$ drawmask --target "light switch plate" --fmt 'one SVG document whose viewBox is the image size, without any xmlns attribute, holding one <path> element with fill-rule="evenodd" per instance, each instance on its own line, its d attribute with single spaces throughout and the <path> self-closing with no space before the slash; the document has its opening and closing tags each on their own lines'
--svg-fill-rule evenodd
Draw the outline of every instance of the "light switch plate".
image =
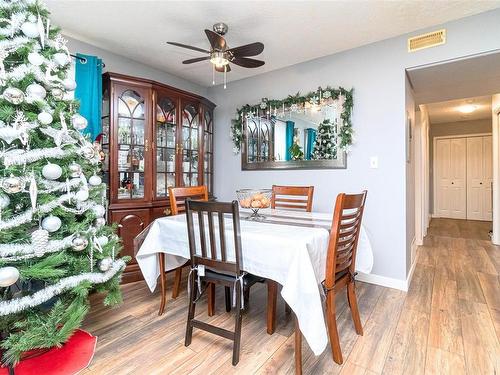
<svg viewBox="0 0 500 375">
<path fill-rule="evenodd" d="M 374 169 L 378 169 L 378 157 L 376 156 L 372 156 L 370 159 L 370 168 Z"/>
</svg>

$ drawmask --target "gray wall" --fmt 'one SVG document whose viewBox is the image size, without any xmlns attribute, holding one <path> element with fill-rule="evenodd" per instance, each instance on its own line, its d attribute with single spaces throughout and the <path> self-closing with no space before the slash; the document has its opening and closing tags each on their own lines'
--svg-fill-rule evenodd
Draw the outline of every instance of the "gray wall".
<svg viewBox="0 0 500 375">
<path fill-rule="evenodd" d="M 206 97 L 207 95 L 207 88 L 203 87 L 179 77 L 167 73 L 143 64 L 125 57 L 72 38 L 65 37 L 68 41 L 68 47 L 71 53 L 76 53 L 78 52 L 91 55 L 95 55 L 103 59 L 105 66 L 104 71 L 119 73 L 153 80 L 173 86 Z"/>
<path fill-rule="evenodd" d="M 433 124 L 431 123 L 429 135 L 430 155 L 429 159 L 430 163 L 430 189 L 429 193 L 430 197 L 430 212 L 433 213 L 434 205 L 434 197 L 433 193 L 434 185 L 434 161 L 433 157 L 434 153 L 434 138 L 444 136 L 465 135 L 469 135 L 485 133 L 492 133 L 492 119 L 490 119 L 463 121 L 448 123 L 443 123 Z"/>
<path fill-rule="evenodd" d="M 500 48 L 500 9 L 446 24 L 449 39 L 445 45 L 412 53 L 407 52 L 407 35 L 383 41 L 246 79 L 229 83 L 226 91 L 220 86 L 207 89 L 211 98 L 218 105 L 215 115 L 216 128 L 215 143 L 215 193 L 220 199 L 227 200 L 234 199 L 236 189 L 246 187 L 270 187 L 273 183 L 315 185 L 314 210 L 332 212 L 336 194 L 340 192 L 358 192 L 365 188 L 369 190 L 364 224 L 371 239 L 374 253 L 374 267 L 372 272 L 376 275 L 402 280 L 407 278 L 407 253 L 408 237 L 406 225 L 407 217 L 406 159 L 405 154 L 405 68 L 459 57 Z M 316 89 L 320 85 L 354 87 L 354 105 L 353 120 L 356 141 L 348 158 L 348 169 L 339 170 L 241 171 L 240 155 L 233 155 L 229 132 L 231 119 L 235 116 L 236 108 L 246 104 L 258 103 L 262 97 L 283 98 L 298 91 L 305 92 Z M 370 156 L 379 156 L 379 169 L 369 169 Z M 424 31 L 436 30 L 442 26 L 437 26 Z"/>
<path fill-rule="evenodd" d="M 406 170 L 406 272 L 408 272 L 411 266 L 411 247 L 415 237 L 415 113 L 416 115 L 415 106 L 414 93 L 410 86 L 408 79 L 405 76 L 405 105 L 406 113 L 405 118 L 408 117 L 409 121 L 408 125 L 405 125 L 405 141 L 408 140 L 406 146 L 408 149 L 406 150 L 407 155 Z"/>
</svg>

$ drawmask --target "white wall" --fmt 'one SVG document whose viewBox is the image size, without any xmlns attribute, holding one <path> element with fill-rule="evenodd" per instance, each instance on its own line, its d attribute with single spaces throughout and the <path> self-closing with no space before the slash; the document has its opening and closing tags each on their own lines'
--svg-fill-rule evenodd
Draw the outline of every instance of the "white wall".
<svg viewBox="0 0 500 375">
<path fill-rule="evenodd" d="M 73 38 L 65 37 L 68 41 L 68 47 L 70 52 L 74 54 L 78 52 L 85 54 L 94 55 L 102 58 L 105 64 L 104 72 L 113 72 L 153 80 L 206 97 L 207 95 L 207 88 L 203 87 L 179 77 L 173 75 L 148 66 L 128 58 L 97 47 Z"/>
<path fill-rule="evenodd" d="M 230 82 L 226 90 L 219 86 L 208 89 L 211 99 L 218 105 L 215 115 L 216 130 L 215 145 L 215 194 L 222 200 L 234 199 L 236 189 L 244 187 L 270 187 L 273 183 L 315 185 L 314 210 L 332 212 L 335 196 L 340 192 L 358 192 L 365 188 L 369 190 L 364 224 L 371 238 L 374 252 L 374 275 L 404 283 L 407 275 L 406 180 L 405 139 L 405 68 L 482 52 L 500 48 L 500 9 L 446 24 L 448 32 L 448 41 L 445 45 L 413 53 L 407 53 L 407 35 L 387 40 L 235 82 Z M 337 170 L 241 171 L 240 155 L 234 155 L 229 137 L 230 120 L 235 116 L 236 108 L 246 104 L 258 103 L 262 97 L 283 98 L 299 90 L 303 93 L 325 85 L 354 87 L 354 103 L 353 120 L 356 142 L 347 161 L 347 170 Z M 370 156 L 379 156 L 379 169 L 369 169 Z M 441 25 L 424 31 L 439 29 Z M 410 34 L 418 35 L 420 31 Z"/>
</svg>

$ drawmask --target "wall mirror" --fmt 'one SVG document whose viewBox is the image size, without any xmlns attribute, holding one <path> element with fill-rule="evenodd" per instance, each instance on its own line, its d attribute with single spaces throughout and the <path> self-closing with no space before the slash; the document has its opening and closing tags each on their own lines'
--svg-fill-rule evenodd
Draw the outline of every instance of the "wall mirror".
<svg viewBox="0 0 500 375">
<path fill-rule="evenodd" d="M 256 109 L 249 107 L 239 112 L 241 127 L 241 141 L 240 145 L 243 170 L 275 169 L 335 169 L 346 168 L 346 149 L 350 145 L 352 130 L 350 126 L 350 115 L 352 103 L 352 97 L 348 96 L 349 102 L 346 111 L 346 97 L 341 95 L 342 91 L 335 95 L 330 95 L 326 98 L 319 99 L 320 95 L 316 96 L 315 101 L 307 100 L 297 103 L 282 103 L 278 107 L 276 101 L 263 101 Z M 352 91 L 345 91 L 347 95 Z"/>
</svg>

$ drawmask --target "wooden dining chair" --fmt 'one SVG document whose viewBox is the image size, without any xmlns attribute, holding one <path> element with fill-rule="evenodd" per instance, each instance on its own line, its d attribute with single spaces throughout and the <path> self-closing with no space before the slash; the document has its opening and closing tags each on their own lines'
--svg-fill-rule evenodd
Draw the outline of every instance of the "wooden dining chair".
<svg viewBox="0 0 500 375">
<path fill-rule="evenodd" d="M 271 208 L 275 209 L 279 209 L 283 208 L 286 209 L 303 210 L 311 213 L 313 200 L 314 186 L 285 186 L 273 185 L 272 189 Z"/>
<path fill-rule="evenodd" d="M 208 192 L 207 187 L 203 185 L 204 186 L 186 187 L 181 187 L 175 188 L 169 187 L 168 191 L 169 195 L 171 215 L 176 215 L 185 212 L 185 199 L 189 197 L 190 198 L 204 201 L 208 201 Z M 161 291 L 161 300 L 159 312 L 159 316 L 163 314 L 166 304 L 166 284 L 165 261 L 165 253 L 160 252 L 159 255 L 160 275 Z M 183 266 L 175 269 L 174 283 L 172 293 L 172 298 L 178 298 L 180 287 Z"/>
<path fill-rule="evenodd" d="M 192 340 L 193 328 L 201 329 L 233 341 L 233 351 L 232 364 L 236 365 L 239 361 L 241 335 L 242 313 L 244 306 L 244 289 L 248 288 L 257 277 L 242 271 L 242 248 L 238 202 L 234 201 L 230 203 L 193 201 L 186 199 L 186 210 L 191 263 L 192 268 L 189 277 L 189 305 L 185 339 L 185 346 L 189 346 Z M 199 299 L 206 289 L 207 285 L 216 284 L 233 289 L 235 322 L 235 330 L 231 331 L 194 319 L 196 304 Z M 232 222 L 233 232 L 232 241 L 235 244 L 225 243 L 231 240 L 226 237 L 225 226 L 225 215 L 229 217 Z M 235 248 L 234 260 L 229 260 L 227 248 Z M 195 235 L 194 215 L 198 222 L 196 226 L 199 236 Z M 198 236 L 200 244 L 195 243 Z"/>
<path fill-rule="evenodd" d="M 338 364 L 343 364 L 343 359 L 339 339 L 336 318 L 335 296 L 343 288 L 347 288 L 347 298 L 357 335 L 363 335 L 363 330 L 360 318 L 355 290 L 355 260 L 363 213 L 367 194 L 366 189 L 362 194 L 349 195 L 342 193 L 337 196 L 328 247 L 325 278 L 322 284 L 326 297 L 326 315 L 330 342 L 334 361 Z M 301 350 L 301 337 L 300 330 L 297 323 L 295 335 L 296 355 L 296 367 L 302 363 L 298 358 Z"/>
</svg>

